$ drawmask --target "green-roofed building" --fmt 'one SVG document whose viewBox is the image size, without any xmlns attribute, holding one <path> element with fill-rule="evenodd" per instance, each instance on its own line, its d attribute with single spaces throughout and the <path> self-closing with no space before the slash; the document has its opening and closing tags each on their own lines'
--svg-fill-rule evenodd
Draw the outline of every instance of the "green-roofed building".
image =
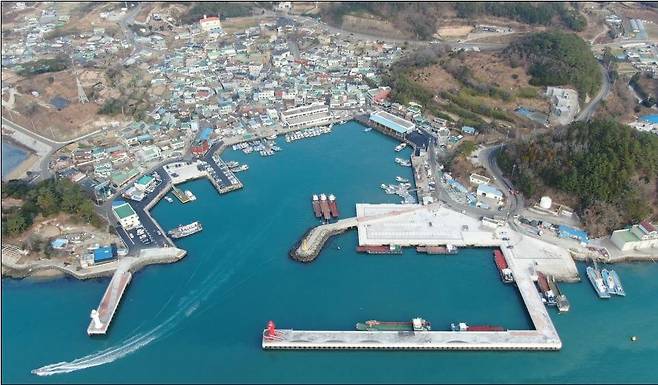
<svg viewBox="0 0 658 385">
<path fill-rule="evenodd" d="M 129 230 L 140 226 L 140 221 L 138 216 L 130 204 L 126 202 L 121 200 L 113 201 L 112 210 L 114 215 L 121 225 L 125 230 Z"/>
</svg>

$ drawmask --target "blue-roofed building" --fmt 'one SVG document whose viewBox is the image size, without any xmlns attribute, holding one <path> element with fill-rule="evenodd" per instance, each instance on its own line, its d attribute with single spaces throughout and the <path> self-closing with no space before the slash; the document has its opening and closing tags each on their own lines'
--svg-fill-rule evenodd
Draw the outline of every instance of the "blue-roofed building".
<svg viewBox="0 0 658 385">
<path fill-rule="evenodd" d="M 198 141 L 201 142 L 209 139 L 211 134 L 212 134 L 213 129 L 209 127 L 207 127 L 202 130 L 198 137 Z"/>
<path fill-rule="evenodd" d="M 385 111 L 378 111 L 370 114 L 370 123 L 376 128 L 388 134 L 391 134 L 402 139 L 408 134 L 415 130 L 416 126 L 414 123 Z"/>
<path fill-rule="evenodd" d="M 462 126 L 461 131 L 462 133 L 470 135 L 475 135 L 475 134 L 477 131 L 477 129 L 473 127 L 469 126 Z"/>
<path fill-rule="evenodd" d="M 559 237 L 564 238 L 572 238 L 577 240 L 583 243 L 588 243 L 589 241 L 588 235 L 585 231 L 577 229 L 567 226 L 563 225 L 559 225 L 558 232 Z"/>
<path fill-rule="evenodd" d="M 94 251 L 94 264 L 102 263 L 111 261 L 112 260 L 116 257 L 116 254 L 111 246 L 103 246 L 105 247 L 100 247 L 95 250 Z"/>
<path fill-rule="evenodd" d="M 495 199 L 499 201 L 503 200 L 504 196 L 502 192 L 494 187 L 488 184 L 479 184 L 477 190 L 477 195 L 482 196 L 489 198 Z"/>
<path fill-rule="evenodd" d="M 448 179 L 446 183 L 453 188 L 458 191 L 465 194 L 468 193 L 468 189 L 460 183 L 454 179 Z"/>
<path fill-rule="evenodd" d="M 65 248 L 68 244 L 68 239 L 62 238 L 58 238 L 50 242 L 53 249 L 59 250 Z"/>
</svg>

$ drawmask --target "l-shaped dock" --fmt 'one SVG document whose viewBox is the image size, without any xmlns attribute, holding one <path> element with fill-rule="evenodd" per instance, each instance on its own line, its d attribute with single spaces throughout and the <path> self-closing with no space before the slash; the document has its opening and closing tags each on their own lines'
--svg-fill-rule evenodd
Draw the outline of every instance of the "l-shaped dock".
<svg viewBox="0 0 658 385">
<path fill-rule="evenodd" d="M 494 231 L 481 229 L 476 220 L 438 205 L 423 206 L 417 205 L 357 205 L 357 217 L 317 227 L 308 232 L 293 251 L 296 256 L 312 260 L 321 249 L 329 234 L 341 232 L 354 227 L 359 227 L 359 245 L 390 244 L 409 246 L 432 246 L 449 244 L 472 247 L 500 248 L 514 277 L 516 284 L 534 328 L 529 330 L 485 331 L 329 331 L 278 329 L 272 336 L 267 329 L 263 331 L 262 349 L 372 349 L 395 350 L 560 350 L 562 343 L 532 278 L 535 260 L 515 253 L 534 253 L 537 259 L 545 259 L 543 266 L 547 269 L 555 269 L 556 250 L 542 244 L 536 244 L 509 229 Z M 571 265 L 562 272 L 563 277 L 578 273 L 570 259 Z"/>
</svg>

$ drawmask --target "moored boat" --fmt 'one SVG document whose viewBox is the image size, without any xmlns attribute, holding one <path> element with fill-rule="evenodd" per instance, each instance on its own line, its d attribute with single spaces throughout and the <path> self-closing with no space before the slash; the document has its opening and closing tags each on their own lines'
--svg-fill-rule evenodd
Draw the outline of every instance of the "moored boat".
<svg viewBox="0 0 658 385">
<path fill-rule="evenodd" d="M 495 332 L 506 331 L 506 329 L 502 327 L 498 326 L 490 325 L 469 325 L 463 322 L 457 323 L 459 324 L 451 323 L 451 331 L 465 331 L 478 332 L 491 331 Z"/>
<path fill-rule="evenodd" d="M 328 198 L 329 200 L 329 205 L 331 216 L 337 218 L 340 214 L 337 206 L 337 202 L 335 196 L 331 193 Z"/>
<path fill-rule="evenodd" d="M 421 318 L 415 318 L 408 322 L 385 322 L 374 320 L 356 323 L 356 330 L 361 331 L 431 331 L 431 323 Z"/>
<path fill-rule="evenodd" d="M 402 247 L 399 245 L 366 245 L 362 246 L 357 246 L 357 252 L 364 252 L 370 254 L 402 254 Z"/>
<path fill-rule="evenodd" d="M 190 224 L 186 225 L 181 225 L 169 231 L 168 230 L 168 235 L 172 238 L 176 239 L 188 236 L 196 233 L 202 231 L 202 226 L 200 222 L 196 221 Z"/>
<path fill-rule="evenodd" d="M 509 283 L 513 282 L 513 277 L 512 270 L 508 266 L 505 257 L 499 249 L 495 249 L 493 254 L 494 256 L 494 261 L 499 271 L 501 278 L 505 283 Z"/>
<path fill-rule="evenodd" d="M 591 283 L 597 294 L 601 298 L 610 298 L 610 294 L 609 294 L 601 276 L 601 273 L 590 266 L 589 265 L 586 269 L 587 275 Z"/>
<path fill-rule="evenodd" d="M 315 217 L 319 218 L 322 216 L 322 212 L 320 206 L 319 199 L 317 194 L 314 194 L 312 197 L 312 205 Z"/>
<path fill-rule="evenodd" d="M 616 271 L 614 270 L 610 270 L 609 273 L 610 275 L 613 279 L 615 284 L 616 290 L 616 294 L 622 296 L 626 296 L 625 291 L 621 283 L 621 281 Z"/>
</svg>

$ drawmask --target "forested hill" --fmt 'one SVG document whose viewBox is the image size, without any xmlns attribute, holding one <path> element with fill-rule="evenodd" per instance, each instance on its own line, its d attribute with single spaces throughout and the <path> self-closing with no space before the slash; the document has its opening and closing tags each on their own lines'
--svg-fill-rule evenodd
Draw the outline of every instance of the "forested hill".
<svg viewBox="0 0 658 385">
<path fill-rule="evenodd" d="M 601 84 L 601 72 L 588 44 L 575 34 L 556 31 L 529 34 L 519 38 L 506 49 L 505 53 L 510 59 L 510 64 L 514 66 L 519 65 L 526 65 L 528 72 L 532 77 L 530 84 L 541 86 L 557 86 L 570 85 L 577 89 L 582 103 L 586 94 L 592 96 L 598 91 Z"/>
<path fill-rule="evenodd" d="M 456 17 L 471 21 L 479 17 L 494 16 L 508 19 L 531 25 L 542 25 L 561 26 L 569 30 L 578 31 L 584 30 L 587 24 L 585 17 L 567 3 L 560 2 L 449 2 L 336 2 L 323 4 L 320 15 L 331 24 L 341 26 L 344 15 L 368 15 L 378 17 L 391 23 L 402 32 L 411 35 L 420 40 L 432 40 L 435 33 L 440 26 L 440 21 L 447 14 L 456 15 Z"/>
<path fill-rule="evenodd" d="M 500 166 L 508 175 L 512 175 L 513 182 L 528 196 L 538 197 L 544 193 L 542 186 L 549 186 L 573 197 L 577 197 L 578 205 L 577 210 L 585 222 L 587 228 L 595 235 L 604 235 L 623 226 L 658 214 L 658 199 L 656 195 L 656 186 L 658 175 L 658 138 L 654 134 L 639 132 L 629 127 L 610 120 L 597 120 L 590 122 L 576 122 L 567 127 L 557 129 L 552 133 L 507 146 L 498 159 Z"/>
</svg>

